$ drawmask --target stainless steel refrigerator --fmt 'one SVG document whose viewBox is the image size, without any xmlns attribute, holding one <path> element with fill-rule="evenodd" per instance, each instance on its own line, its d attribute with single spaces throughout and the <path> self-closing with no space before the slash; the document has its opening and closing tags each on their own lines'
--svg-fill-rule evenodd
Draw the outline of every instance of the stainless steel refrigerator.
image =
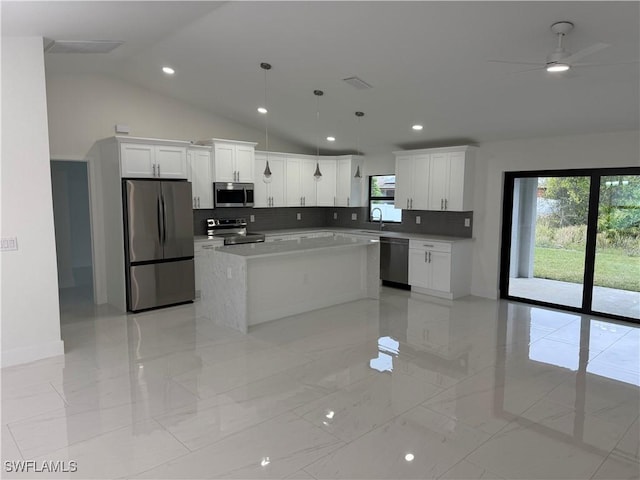
<svg viewBox="0 0 640 480">
<path fill-rule="evenodd" d="M 191 183 L 183 181 L 135 180 L 123 180 L 123 188 L 125 223 L 125 244 L 127 307 L 129 311 L 138 311 L 192 301 L 195 297 L 193 223 Z"/>
</svg>

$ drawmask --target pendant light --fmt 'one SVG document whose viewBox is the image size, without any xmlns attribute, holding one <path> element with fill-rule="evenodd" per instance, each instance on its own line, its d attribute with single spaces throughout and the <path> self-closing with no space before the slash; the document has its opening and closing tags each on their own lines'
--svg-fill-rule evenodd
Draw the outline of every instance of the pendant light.
<svg viewBox="0 0 640 480">
<path fill-rule="evenodd" d="M 314 90 L 314 94 L 317 98 L 317 110 L 316 114 L 317 132 L 316 144 L 317 148 L 317 160 L 316 169 L 314 173 L 314 177 L 316 181 L 320 180 L 322 176 L 319 165 L 319 140 L 320 136 L 319 113 L 319 105 L 320 97 L 325 93 L 320 90 Z"/>
<path fill-rule="evenodd" d="M 269 162 L 269 147 L 268 124 L 268 120 L 267 95 L 267 71 L 273 67 L 268 63 L 262 62 L 260 65 L 264 72 L 264 105 L 263 110 L 258 109 L 260 112 L 265 114 L 265 136 L 266 158 L 266 165 L 263 174 L 263 183 L 270 183 L 272 179 L 272 173 L 270 169 Z"/>
<path fill-rule="evenodd" d="M 361 119 L 364 115 L 364 113 L 360 111 L 356 111 L 355 114 L 357 118 L 358 125 L 357 138 L 357 147 L 356 152 L 357 156 L 361 156 L 360 149 L 360 123 Z M 358 178 L 358 179 L 362 178 L 360 170 L 360 166 L 358 163 L 356 172 L 353 178 Z"/>
</svg>

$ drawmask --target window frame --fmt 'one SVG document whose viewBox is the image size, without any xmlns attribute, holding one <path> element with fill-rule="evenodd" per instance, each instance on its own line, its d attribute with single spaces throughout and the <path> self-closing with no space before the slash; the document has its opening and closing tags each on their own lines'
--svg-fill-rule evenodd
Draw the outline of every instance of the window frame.
<svg viewBox="0 0 640 480">
<path fill-rule="evenodd" d="M 372 196 L 372 182 L 374 177 L 393 176 L 395 180 L 396 174 L 377 174 L 375 175 L 370 175 L 368 178 L 368 193 L 367 197 L 368 199 L 367 203 L 368 207 L 368 221 L 373 223 L 378 221 L 377 219 L 373 220 L 371 213 L 372 208 L 371 204 L 372 200 L 380 201 L 381 200 L 391 200 L 395 205 L 395 196 Z M 385 223 L 401 224 L 402 223 L 401 219 L 400 221 L 389 220 L 383 219 L 382 221 Z"/>
</svg>

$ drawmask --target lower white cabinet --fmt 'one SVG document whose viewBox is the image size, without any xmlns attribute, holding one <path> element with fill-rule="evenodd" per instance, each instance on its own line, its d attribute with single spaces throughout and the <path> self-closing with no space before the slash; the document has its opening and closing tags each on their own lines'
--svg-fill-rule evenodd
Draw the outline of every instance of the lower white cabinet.
<svg viewBox="0 0 640 480">
<path fill-rule="evenodd" d="M 463 240 L 456 242 L 441 242 L 425 240 L 410 240 L 409 249 L 409 283 L 413 291 L 450 299 L 461 297 L 470 294 L 471 253 L 471 241 Z"/>
</svg>

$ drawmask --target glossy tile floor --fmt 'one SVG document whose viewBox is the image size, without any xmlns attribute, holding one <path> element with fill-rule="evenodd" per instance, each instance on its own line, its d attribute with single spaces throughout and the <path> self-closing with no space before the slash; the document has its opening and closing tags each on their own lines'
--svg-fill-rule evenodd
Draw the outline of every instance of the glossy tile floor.
<svg viewBox="0 0 640 480">
<path fill-rule="evenodd" d="M 469 297 L 452 303 L 435 302 L 423 296 L 384 288 L 380 301 L 364 300 L 263 324 L 246 335 L 208 323 L 200 314 L 198 304 L 127 316 L 86 308 L 73 316 L 68 309 L 62 328 L 67 355 L 2 370 L 2 462 L 22 460 L 77 462 L 77 473 L 29 474 L 33 478 L 431 478 L 578 479 L 639 478 L 640 331 L 639 327 L 518 304 Z M 2 471 L 5 478 L 20 476 Z"/>
</svg>

